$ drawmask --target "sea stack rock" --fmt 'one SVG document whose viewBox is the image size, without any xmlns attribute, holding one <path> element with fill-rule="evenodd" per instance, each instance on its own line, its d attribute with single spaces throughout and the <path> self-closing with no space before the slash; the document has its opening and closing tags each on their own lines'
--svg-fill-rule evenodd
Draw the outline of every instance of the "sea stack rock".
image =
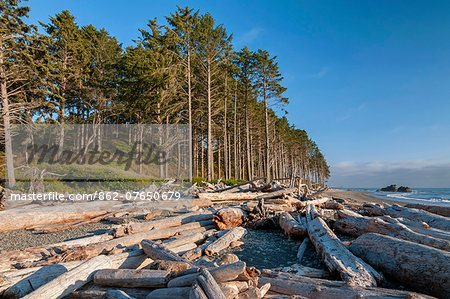
<svg viewBox="0 0 450 299">
<path fill-rule="evenodd" d="M 412 191 L 409 187 L 401 186 L 400 186 L 397 191 L 398 192 L 405 192 L 409 193 L 407 192 L 412 192 Z"/>
<path fill-rule="evenodd" d="M 379 190 L 377 191 L 392 192 L 397 192 L 398 188 L 397 190 L 397 185 L 391 185 L 389 186 L 388 186 L 384 188 L 382 188 Z"/>
</svg>

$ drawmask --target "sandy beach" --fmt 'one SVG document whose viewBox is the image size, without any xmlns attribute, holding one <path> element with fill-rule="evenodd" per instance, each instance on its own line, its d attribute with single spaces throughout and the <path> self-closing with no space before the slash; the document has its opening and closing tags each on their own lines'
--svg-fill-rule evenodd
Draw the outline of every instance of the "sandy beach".
<svg viewBox="0 0 450 299">
<path fill-rule="evenodd" d="M 383 203 L 403 205 L 408 204 L 404 202 L 393 201 L 382 199 L 381 199 L 367 195 L 367 191 L 346 190 L 334 189 L 330 189 L 325 192 L 324 195 L 330 197 L 342 198 L 343 199 L 359 203 L 364 203 L 368 202 L 377 203 Z"/>
</svg>

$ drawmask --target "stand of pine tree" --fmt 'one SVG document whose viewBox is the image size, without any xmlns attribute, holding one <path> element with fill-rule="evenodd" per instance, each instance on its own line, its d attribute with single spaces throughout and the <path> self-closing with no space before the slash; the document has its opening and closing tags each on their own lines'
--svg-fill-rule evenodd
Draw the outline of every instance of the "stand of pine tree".
<svg viewBox="0 0 450 299">
<path fill-rule="evenodd" d="M 263 50 L 252 51 L 246 47 L 241 50 L 233 49 L 232 36 L 223 25 L 218 25 L 209 13 L 202 14 L 189 8 L 179 8 L 162 22 L 150 18 L 147 28 L 139 29 L 139 36 L 134 45 L 125 48 L 104 29 L 98 29 L 91 25 L 79 25 L 69 11 L 63 11 L 40 23 L 44 34 L 38 33 L 37 28 L 24 22 L 29 10 L 18 1 L 1 0 L 0 5 L 0 68 L 2 143 L 0 151 L 7 156 L 12 156 L 9 128 L 12 123 L 56 123 L 61 125 L 59 144 L 64 142 L 64 124 L 178 124 L 190 124 L 192 129 L 193 176 L 211 180 L 221 178 L 227 179 L 248 180 L 257 177 L 266 177 L 267 181 L 296 175 L 308 183 L 324 185 L 329 175 L 329 168 L 317 145 L 308 136 L 306 132 L 289 124 L 286 117 L 280 117 L 289 101 L 283 95 L 285 91 L 276 57 Z M 81 126 L 79 146 L 101 146 L 101 128 L 94 139 L 83 138 L 85 132 Z M 11 165 L 7 165 L 9 187 L 15 184 Z"/>
</svg>

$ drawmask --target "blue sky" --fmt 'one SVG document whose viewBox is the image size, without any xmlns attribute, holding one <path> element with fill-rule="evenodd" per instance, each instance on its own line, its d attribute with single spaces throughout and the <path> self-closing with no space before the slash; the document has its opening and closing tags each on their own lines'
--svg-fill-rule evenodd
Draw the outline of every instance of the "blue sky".
<svg viewBox="0 0 450 299">
<path fill-rule="evenodd" d="M 318 144 L 332 168 L 332 176 L 328 185 L 352 187 L 377 187 L 393 183 L 419 187 L 450 187 L 450 1 L 444 1 L 213 1 L 129 1 L 126 6 L 124 1 L 84 0 L 30 0 L 27 5 L 31 7 L 30 22 L 48 22 L 48 17 L 64 9 L 69 9 L 80 25 L 92 24 L 97 27 L 106 29 L 126 46 L 138 37 L 138 28 L 145 28 L 148 19 L 156 17 L 161 20 L 178 6 L 188 6 L 210 13 L 234 35 L 234 46 L 239 49 L 246 44 L 252 49 L 264 49 L 277 56 L 291 103 L 287 106 L 289 120 L 298 127 L 305 129 Z"/>
</svg>

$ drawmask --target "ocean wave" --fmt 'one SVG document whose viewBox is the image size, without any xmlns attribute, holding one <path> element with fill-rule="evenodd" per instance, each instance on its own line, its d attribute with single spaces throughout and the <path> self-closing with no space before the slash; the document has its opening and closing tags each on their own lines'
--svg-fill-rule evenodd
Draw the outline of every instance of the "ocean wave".
<svg viewBox="0 0 450 299">
<path fill-rule="evenodd" d="M 450 204 L 449 191 L 443 192 L 436 194 L 438 192 L 426 192 L 429 190 L 415 190 L 409 193 L 387 192 L 378 192 L 374 191 L 366 193 L 367 195 L 382 199 L 401 202 L 418 203 L 428 204 L 448 205 Z"/>
</svg>

